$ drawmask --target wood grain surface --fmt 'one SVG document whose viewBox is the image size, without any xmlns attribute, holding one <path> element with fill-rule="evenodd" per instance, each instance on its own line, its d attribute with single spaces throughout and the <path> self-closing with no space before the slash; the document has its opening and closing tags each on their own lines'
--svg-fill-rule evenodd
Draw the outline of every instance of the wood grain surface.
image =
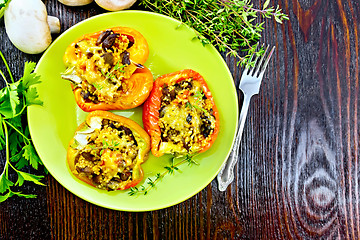
<svg viewBox="0 0 360 240">
<path fill-rule="evenodd" d="M 219 192 L 215 180 L 195 196 L 180 204 L 158 211 L 138 213 L 114 211 L 93 205 L 73 195 L 63 187 L 50 175 L 45 178 L 46 188 L 29 184 L 24 186 L 23 191 L 39 195 L 36 199 L 11 198 L 0 205 L 0 239 L 292 239 L 360 239 L 359 190 L 359 137 L 359 48 L 360 4 L 358 0 L 272 0 L 270 4 L 280 6 L 291 19 L 281 26 L 271 19 L 267 20 L 261 42 L 276 46 L 276 52 L 269 65 L 258 96 L 252 99 L 240 149 L 240 160 L 236 167 L 235 180 L 225 192 Z M 94 3 L 84 7 L 67 7 L 54 0 L 44 0 L 49 13 L 60 18 L 62 31 L 89 17 L 105 12 Z M 25 61 L 38 61 L 42 55 L 29 55 L 22 53 L 12 45 L 6 35 L 3 19 L 0 19 L 0 50 L 4 53 L 16 78 L 20 78 Z M 241 71 L 236 65 L 233 59 L 223 54 L 237 85 L 240 81 Z M 253 0 L 254 5 L 260 8 L 265 1 Z M 3 152 L 0 161 L 0 170 L 5 165 Z"/>
</svg>

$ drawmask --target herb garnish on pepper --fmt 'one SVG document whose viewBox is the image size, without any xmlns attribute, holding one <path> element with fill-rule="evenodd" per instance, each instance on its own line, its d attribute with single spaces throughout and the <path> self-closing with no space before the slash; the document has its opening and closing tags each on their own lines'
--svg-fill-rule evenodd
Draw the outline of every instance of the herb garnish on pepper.
<svg viewBox="0 0 360 240">
<path fill-rule="evenodd" d="M 146 39 L 137 31 L 131 28 L 125 27 L 115 27 L 103 31 L 87 34 L 76 40 L 67 48 L 64 57 L 64 62 L 67 68 L 65 72 L 61 74 L 62 78 L 71 81 L 76 102 L 81 109 L 88 112 L 96 110 L 118 110 L 134 108 L 142 104 L 148 96 L 152 88 L 153 82 L 153 78 L 151 72 L 143 65 L 147 60 L 149 53 L 148 45 Z"/>
<path fill-rule="evenodd" d="M 164 75 L 156 79 L 153 89 L 149 97 L 144 104 L 143 111 L 143 121 L 145 129 L 151 137 L 151 151 L 156 156 L 161 156 L 168 153 L 178 155 L 187 155 L 206 151 L 214 142 L 218 134 L 219 128 L 219 114 L 212 95 L 203 77 L 198 73 L 189 69 L 184 70 Z"/>
<path fill-rule="evenodd" d="M 137 185 L 143 178 L 143 171 L 141 165 L 147 159 L 150 148 L 150 138 L 146 132 L 135 122 L 130 119 L 105 111 L 98 110 L 89 113 L 84 123 L 80 124 L 75 133 L 74 137 L 70 142 L 67 155 L 68 163 L 71 171 L 76 177 L 85 182 L 100 189 L 111 190 L 123 190 Z"/>
</svg>

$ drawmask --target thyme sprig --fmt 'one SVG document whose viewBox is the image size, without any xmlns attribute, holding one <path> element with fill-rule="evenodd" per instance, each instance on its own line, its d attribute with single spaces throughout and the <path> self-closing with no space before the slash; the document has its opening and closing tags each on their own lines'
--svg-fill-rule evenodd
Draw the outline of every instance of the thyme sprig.
<svg viewBox="0 0 360 240">
<path fill-rule="evenodd" d="M 142 185 L 139 187 L 132 187 L 128 193 L 130 196 L 143 195 L 147 195 L 150 190 L 156 187 L 156 184 L 160 181 L 168 174 L 173 174 L 177 171 L 179 171 L 179 166 L 187 162 L 189 166 L 194 164 L 196 165 L 200 165 L 192 158 L 195 156 L 187 155 L 185 157 L 184 155 L 182 160 L 176 163 L 174 163 L 175 159 L 179 157 L 173 157 L 171 161 L 170 165 L 164 167 L 165 171 L 161 173 L 157 173 L 153 179 L 149 177 L 146 181 L 144 185 Z"/>
<path fill-rule="evenodd" d="M 107 73 L 106 73 L 101 70 L 101 74 L 106 78 L 104 79 L 111 79 L 115 78 L 115 75 L 116 71 L 123 73 L 125 73 L 125 70 L 123 70 L 124 66 L 125 68 L 126 66 L 122 64 L 121 66 L 120 64 L 121 60 L 119 60 L 115 65 L 112 70 Z"/>
<path fill-rule="evenodd" d="M 200 40 L 203 45 L 211 43 L 222 52 L 227 52 L 227 54 L 233 56 L 238 60 L 237 63 L 243 65 L 249 62 L 251 55 L 254 53 L 259 56 L 264 52 L 262 48 L 258 48 L 259 42 L 263 28 L 265 18 L 271 18 L 280 23 L 289 19 L 282 11 L 279 7 L 269 7 L 270 0 L 266 0 L 261 10 L 254 7 L 250 0 L 143 0 L 140 4 L 152 11 L 167 15 L 178 20 L 196 30 L 196 38 Z"/>
<path fill-rule="evenodd" d="M 200 100 L 204 98 L 204 94 L 202 90 L 201 91 L 197 91 L 194 96 L 196 99 L 195 104 L 191 104 L 188 100 L 188 102 L 186 102 L 185 107 L 187 107 L 191 109 L 194 107 L 195 108 L 199 110 L 204 112 L 204 113 L 208 114 L 208 111 L 203 108 L 197 105 L 200 105 Z"/>
</svg>

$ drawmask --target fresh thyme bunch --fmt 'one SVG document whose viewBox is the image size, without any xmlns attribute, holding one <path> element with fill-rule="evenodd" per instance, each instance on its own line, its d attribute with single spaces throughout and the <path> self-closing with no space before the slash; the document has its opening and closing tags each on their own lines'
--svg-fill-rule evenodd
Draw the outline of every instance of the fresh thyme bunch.
<svg viewBox="0 0 360 240">
<path fill-rule="evenodd" d="M 277 7 L 268 7 L 270 0 L 266 0 L 262 9 L 257 9 L 253 7 L 250 0 L 142 0 L 141 5 L 155 12 L 167 15 L 182 22 L 196 30 L 197 37 L 204 45 L 211 43 L 221 51 L 237 58 L 237 63 L 243 65 L 249 62 L 250 56 L 254 53 L 260 56 L 264 49 L 257 49 L 261 34 L 265 18 L 273 18 L 280 23 L 284 20 L 288 20 L 288 17 Z M 242 50 L 245 54 L 240 53 Z M 264 18 L 259 18 L 260 15 Z"/>
</svg>

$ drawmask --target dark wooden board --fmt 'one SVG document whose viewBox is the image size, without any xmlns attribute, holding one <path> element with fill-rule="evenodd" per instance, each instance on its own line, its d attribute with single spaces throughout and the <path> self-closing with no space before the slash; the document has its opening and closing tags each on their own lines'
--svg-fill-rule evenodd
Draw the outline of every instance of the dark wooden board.
<svg viewBox="0 0 360 240">
<path fill-rule="evenodd" d="M 276 51 L 269 65 L 259 95 L 252 99 L 240 148 L 240 159 L 236 169 L 235 180 L 225 192 L 219 192 L 215 180 L 199 193 L 188 200 L 175 206 L 153 212 L 135 213 L 115 211 L 93 205 L 71 194 L 50 175 L 45 178 L 46 187 L 24 184 L 23 192 L 38 194 L 36 199 L 11 198 L 0 205 L 0 239 L 326 239 L 360 239 L 359 190 L 359 136 L 359 48 L 360 4 L 358 0 L 280 0 L 269 2 L 273 5 L 279 5 L 291 19 L 281 26 L 271 19 L 266 22 L 261 42 L 276 46 Z M 62 31 L 89 17 L 105 12 L 94 3 L 84 7 L 67 7 L 54 0 L 45 0 L 49 14 L 60 17 Z M 38 61 L 42 55 L 30 55 L 22 53 L 11 44 L 6 34 L 3 19 L 0 19 L 0 49 L 4 54 L 17 80 L 21 75 L 25 61 Z M 237 85 L 240 81 L 241 69 L 237 67 L 233 59 L 223 54 Z M 4 166 L 4 153 L 1 154 L 0 169 Z M 255 6 L 261 6 L 264 1 L 254 0 Z"/>
</svg>

